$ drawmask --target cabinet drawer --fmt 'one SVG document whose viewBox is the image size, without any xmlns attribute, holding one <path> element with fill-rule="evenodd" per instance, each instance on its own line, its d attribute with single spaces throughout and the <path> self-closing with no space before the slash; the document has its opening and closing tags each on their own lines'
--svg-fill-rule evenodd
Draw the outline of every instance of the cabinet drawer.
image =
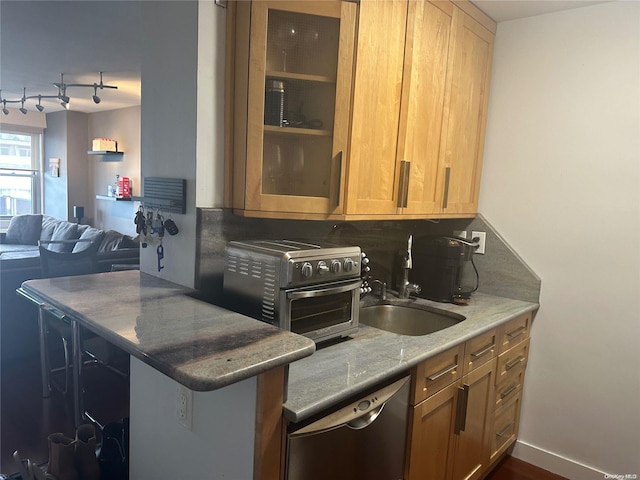
<svg viewBox="0 0 640 480">
<path fill-rule="evenodd" d="M 493 329 L 466 342 L 465 346 L 463 375 L 465 375 L 474 369 L 492 359 L 497 353 L 497 329 Z"/>
<path fill-rule="evenodd" d="M 498 356 L 497 372 L 496 379 L 496 385 L 504 381 L 504 379 L 511 376 L 511 374 L 515 373 L 517 368 L 524 368 L 528 359 L 529 339 L 527 338 L 526 340 L 516 345 Z"/>
<path fill-rule="evenodd" d="M 497 414 L 502 407 L 507 404 L 522 391 L 525 370 L 524 362 L 513 368 L 507 376 L 496 385 L 495 394 L 495 410 Z"/>
<path fill-rule="evenodd" d="M 516 439 L 518 430 L 521 400 L 521 393 L 518 393 L 510 402 L 506 404 L 496 416 L 494 421 L 491 445 L 490 465 L 499 458 L 504 452 Z"/>
<path fill-rule="evenodd" d="M 498 353 L 503 353 L 516 344 L 529 337 L 530 330 L 533 312 L 529 312 L 513 319 L 500 327 Z"/>
<path fill-rule="evenodd" d="M 460 344 L 423 362 L 416 367 L 415 380 L 413 387 L 413 405 L 416 405 L 423 400 L 460 378 L 462 373 L 462 365 L 464 350 L 464 344 Z"/>
</svg>

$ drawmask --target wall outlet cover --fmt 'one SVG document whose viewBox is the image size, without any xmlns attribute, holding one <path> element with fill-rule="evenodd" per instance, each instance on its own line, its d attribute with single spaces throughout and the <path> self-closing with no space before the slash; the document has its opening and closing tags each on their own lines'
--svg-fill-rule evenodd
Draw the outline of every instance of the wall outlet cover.
<svg viewBox="0 0 640 480">
<path fill-rule="evenodd" d="M 478 238 L 479 240 L 479 246 L 474 253 L 479 254 L 485 254 L 486 242 L 486 232 L 472 231 L 472 235 L 471 238 L 473 239 Z"/>
</svg>

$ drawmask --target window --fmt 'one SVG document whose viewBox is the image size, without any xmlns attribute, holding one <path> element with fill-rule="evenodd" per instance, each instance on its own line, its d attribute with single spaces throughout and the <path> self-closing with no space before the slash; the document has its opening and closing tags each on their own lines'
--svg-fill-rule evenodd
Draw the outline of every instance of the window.
<svg viewBox="0 0 640 480">
<path fill-rule="evenodd" d="M 39 209 L 41 169 L 41 133 L 12 131 L 2 130 L 0 134 L 0 218 L 6 219 L 18 214 L 37 213 Z"/>
</svg>

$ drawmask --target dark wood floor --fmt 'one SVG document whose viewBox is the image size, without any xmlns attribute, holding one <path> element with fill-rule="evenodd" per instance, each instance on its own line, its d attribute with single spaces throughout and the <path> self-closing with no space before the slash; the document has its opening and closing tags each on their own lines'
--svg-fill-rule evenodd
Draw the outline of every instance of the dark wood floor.
<svg viewBox="0 0 640 480">
<path fill-rule="evenodd" d="M 17 472 L 12 456 L 17 449 L 23 458 L 28 458 L 40 465 L 47 463 L 47 438 L 50 433 L 61 432 L 70 437 L 74 437 L 73 414 L 70 401 L 58 392 L 45 400 L 41 394 L 39 362 L 37 358 L 16 366 L 4 367 L 0 380 L 0 472 L 9 475 Z M 128 415 L 128 383 L 111 373 L 102 369 L 92 369 L 86 376 L 86 407 L 102 422 L 117 421 Z M 567 480 L 562 477 L 551 473 L 512 457 L 505 457 L 485 480 Z"/>
<path fill-rule="evenodd" d="M 71 399 L 58 392 L 46 399 L 42 397 L 39 362 L 38 357 L 15 365 L 3 366 L 0 376 L 0 473 L 10 475 L 17 471 L 13 458 L 13 452 L 17 450 L 23 459 L 27 458 L 40 465 L 48 462 L 47 437 L 52 433 L 61 432 L 70 437 L 75 437 L 75 432 Z M 85 376 L 85 408 L 102 424 L 111 421 L 118 421 L 128 415 L 129 405 L 128 381 L 103 368 L 97 367 L 89 367 Z"/>
<path fill-rule="evenodd" d="M 507 457 L 502 460 L 485 480 L 567 480 L 566 478 L 552 473 L 513 457 Z"/>
</svg>

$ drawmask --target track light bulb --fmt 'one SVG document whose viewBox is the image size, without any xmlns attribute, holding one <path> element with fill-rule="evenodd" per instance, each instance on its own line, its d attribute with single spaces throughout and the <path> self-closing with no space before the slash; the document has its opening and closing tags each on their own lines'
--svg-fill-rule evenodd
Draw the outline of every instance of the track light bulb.
<svg viewBox="0 0 640 480">
<path fill-rule="evenodd" d="M 95 104 L 99 104 L 101 100 L 99 96 L 97 96 L 97 86 L 94 85 L 94 94 L 92 97 L 93 100 Z"/>
<path fill-rule="evenodd" d="M 27 110 L 22 106 L 19 110 L 23 115 L 26 115 L 27 114 Z"/>
<path fill-rule="evenodd" d="M 63 104 L 68 104 L 70 102 L 70 98 L 64 94 L 60 96 L 60 100 L 61 100 Z"/>
<path fill-rule="evenodd" d="M 6 107 L 6 101 L 3 101 L 3 105 L 2 112 L 4 115 L 8 115 L 9 114 L 9 110 Z"/>
</svg>

